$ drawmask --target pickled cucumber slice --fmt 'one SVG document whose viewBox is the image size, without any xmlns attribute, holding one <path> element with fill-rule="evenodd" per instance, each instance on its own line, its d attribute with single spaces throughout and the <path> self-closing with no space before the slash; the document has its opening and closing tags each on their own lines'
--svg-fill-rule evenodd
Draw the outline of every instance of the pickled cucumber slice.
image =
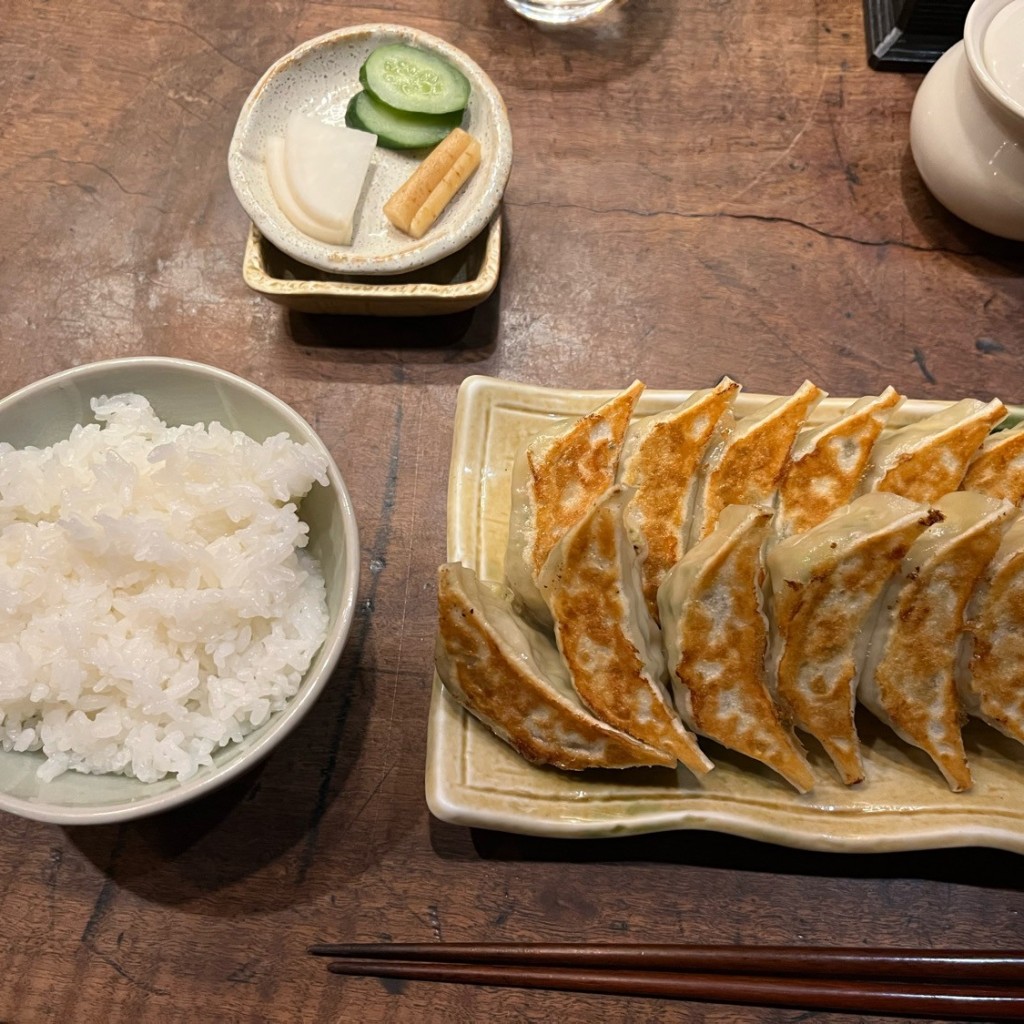
<svg viewBox="0 0 1024 1024">
<path fill-rule="evenodd" d="M 415 113 L 438 115 L 463 110 L 469 101 L 470 83 L 460 71 L 442 58 L 429 52 L 403 44 L 391 44 L 379 47 L 371 53 L 360 69 L 360 80 L 366 90 L 381 102 L 395 109 Z"/>
<path fill-rule="evenodd" d="M 377 136 L 378 146 L 394 150 L 431 148 L 442 141 L 452 129 L 460 125 L 464 113 L 460 110 L 440 115 L 416 114 L 394 109 L 376 100 L 366 91 L 355 94 L 346 111 L 346 124 L 351 128 L 369 132 Z"/>
</svg>

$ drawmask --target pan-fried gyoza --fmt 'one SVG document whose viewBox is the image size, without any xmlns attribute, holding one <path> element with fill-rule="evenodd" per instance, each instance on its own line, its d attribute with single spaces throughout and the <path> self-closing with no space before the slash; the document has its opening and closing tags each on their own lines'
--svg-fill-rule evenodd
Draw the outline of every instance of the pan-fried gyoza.
<svg viewBox="0 0 1024 1024">
<path fill-rule="evenodd" d="M 679 711 L 693 730 L 771 767 L 802 793 L 814 787 L 814 777 L 790 730 L 783 724 L 767 688 L 764 668 L 768 625 L 762 606 L 761 584 L 764 573 L 762 553 L 771 518 L 770 511 L 754 506 L 732 505 L 723 510 L 715 530 L 687 553 L 671 571 L 659 591 L 659 604 L 671 679 Z"/>
<path fill-rule="evenodd" d="M 920 533 L 940 518 L 938 513 L 928 507 L 891 494 L 877 492 L 860 497 L 806 533 L 788 538 L 770 550 L 767 560 L 771 578 L 771 608 L 774 625 L 771 681 L 783 714 L 799 729 L 814 736 L 830 756 L 844 784 L 855 784 L 865 777 L 854 717 L 857 669 L 863 658 L 865 626 L 881 592 Z"/>
<path fill-rule="evenodd" d="M 672 755 L 699 776 L 713 768 L 677 715 L 664 682 L 665 664 L 660 632 L 648 611 L 640 585 L 635 552 L 625 530 L 622 511 L 631 493 L 619 484 L 602 496 L 580 523 L 570 529 L 554 549 L 537 581 L 552 613 L 556 640 L 575 688 L 585 704 L 601 718 L 638 739 Z"/>
<path fill-rule="evenodd" d="M 481 583 L 471 570 L 455 562 L 441 566 L 438 576 L 439 624 L 435 661 L 439 675 L 449 692 L 485 724 L 531 762 L 573 770 L 595 767 L 620 767 L 675 764 L 675 758 L 625 734 L 587 712 L 570 684 L 567 672 L 551 640 L 518 617 L 498 589 Z"/>
<path fill-rule="evenodd" d="M 726 377 L 717 387 L 696 392 L 682 404 L 663 413 L 638 419 L 627 432 L 619 468 L 619 481 L 634 490 L 624 512 L 626 527 L 635 548 L 642 553 L 641 570 L 645 598 L 650 612 L 657 619 L 657 590 L 667 573 L 684 553 L 698 471 L 704 453 L 718 423 L 729 411 L 741 386 Z"/>
<path fill-rule="evenodd" d="M 701 780 L 713 765 L 698 742 L 701 735 L 762 762 L 803 793 L 815 786 L 816 744 L 809 761 L 793 730 L 814 736 L 847 786 L 865 780 L 865 760 L 854 724 L 857 700 L 905 741 L 926 751 L 956 792 L 973 785 L 960 730 L 967 713 L 1024 742 L 1024 516 L 1013 506 L 1024 500 L 1024 426 L 987 435 L 1007 414 L 1001 402 L 962 401 L 893 430 L 884 425 L 903 400 L 894 390 L 816 411 L 824 393 L 810 382 L 736 420 L 731 411 L 740 386 L 727 378 L 663 412 L 633 418 L 643 387 L 639 382 L 583 415 L 526 440 L 514 463 L 504 580 L 486 583 L 465 566 L 450 563 L 439 570 L 438 674 L 453 696 L 530 761 L 568 769 L 682 764 Z"/>
<path fill-rule="evenodd" d="M 505 571 L 508 582 L 519 601 L 541 624 L 550 622 L 549 611 L 535 584 L 549 554 L 567 530 L 585 515 L 594 501 L 614 483 L 623 439 L 643 386 L 639 381 L 588 415 L 566 422 L 532 439 L 518 454 L 512 472 L 512 501 Z"/>
<path fill-rule="evenodd" d="M 957 682 L 959 692 L 968 713 L 985 721 L 1006 735 L 1024 744 L 1024 517 L 1018 517 L 1003 538 L 999 548 L 974 592 L 967 611 L 967 627 L 958 663 Z"/>
<path fill-rule="evenodd" d="M 956 692 L 954 672 L 965 609 L 975 584 L 994 555 L 1013 514 L 1013 505 L 972 492 L 953 492 L 934 503 L 943 518 L 921 534 L 907 552 L 899 572 L 886 587 L 868 645 L 858 689 L 858 699 L 905 740 L 923 750 L 932 758 L 954 791 L 968 790 L 973 783 L 961 736 L 964 713 Z"/>
<path fill-rule="evenodd" d="M 772 401 L 756 412 L 737 420 L 723 416 L 701 468 L 689 539 L 690 547 L 707 536 L 715 527 L 723 509 L 731 504 L 772 504 L 789 462 L 792 445 L 811 410 L 821 401 L 825 393 L 807 380 L 794 395 Z"/>
<path fill-rule="evenodd" d="M 875 445 L 862 486 L 864 491 L 878 490 L 892 492 L 920 502 L 931 502 L 958 488 L 974 455 L 991 429 L 1006 416 L 1006 407 L 997 399 L 986 404 L 974 399 L 965 399 L 944 410 L 883 435 Z"/>
<path fill-rule="evenodd" d="M 1024 501 L 1024 421 L 1011 428 L 994 432 L 984 440 L 969 464 L 961 488 L 980 492 L 996 498 L 1009 500 L 1019 507 Z"/>
<path fill-rule="evenodd" d="M 890 415 L 903 399 L 891 386 L 878 396 L 866 396 L 851 404 L 841 415 L 819 427 L 802 430 L 793 445 L 791 456 L 780 483 L 778 507 L 775 518 L 775 534 L 779 539 L 811 529 L 837 509 L 847 505 L 854 495 L 875 444 Z"/>
</svg>

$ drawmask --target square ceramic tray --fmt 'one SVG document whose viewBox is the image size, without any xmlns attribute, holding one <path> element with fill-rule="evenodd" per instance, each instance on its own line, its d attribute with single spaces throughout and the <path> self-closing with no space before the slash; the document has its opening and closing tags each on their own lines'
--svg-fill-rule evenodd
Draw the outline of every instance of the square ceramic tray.
<svg viewBox="0 0 1024 1024">
<path fill-rule="evenodd" d="M 858 722 L 866 761 L 867 781 L 850 789 L 838 783 L 820 750 L 810 752 L 818 783 L 812 793 L 800 796 L 766 768 L 702 739 L 701 743 L 717 766 L 702 785 L 681 768 L 572 773 L 532 766 L 489 732 L 448 695 L 435 674 L 428 728 L 426 794 L 429 807 L 438 818 L 457 824 L 546 836 L 603 837 L 673 829 L 707 829 L 808 849 L 851 852 L 871 852 L 976 845 L 997 847 L 1024 853 L 1024 748 L 975 721 L 963 734 L 976 785 L 966 794 L 952 794 L 926 755 L 904 744 L 865 714 Z M 555 418 L 584 414 L 614 393 L 546 389 L 477 376 L 465 380 L 458 398 L 448 497 L 448 557 L 471 566 L 485 579 L 500 580 L 507 536 L 512 461 L 519 445 Z M 689 392 L 648 391 L 642 396 L 637 412 L 647 415 L 683 401 Z M 901 425 L 943 408 L 949 403 L 909 400 L 897 411 L 891 425 Z M 825 399 L 811 418 L 816 422 L 836 414 L 850 399 Z M 772 396 L 741 394 L 736 404 L 739 415 L 752 411 Z"/>
<path fill-rule="evenodd" d="M 380 316 L 423 316 L 461 312 L 485 301 L 495 289 L 499 276 L 502 232 L 500 209 L 483 233 L 462 249 L 433 264 L 406 274 L 371 278 L 348 275 L 334 275 L 300 263 L 279 250 L 263 236 L 255 224 L 251 225 L 244 256 L 243 277 L 248 286 L 275 302 L 300 312 Z"/>
</svg>

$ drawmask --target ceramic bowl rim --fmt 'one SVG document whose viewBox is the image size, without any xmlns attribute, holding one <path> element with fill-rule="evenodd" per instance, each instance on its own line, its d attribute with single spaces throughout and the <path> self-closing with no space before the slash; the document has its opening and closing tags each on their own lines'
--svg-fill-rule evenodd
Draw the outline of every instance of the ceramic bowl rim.
<svg viewBox="0 0 1024 1024">
<path fill-rule="evenodd" d="M 976 79 L 988 95 L 1005 110 L 1019 119 L 1024 121 L 1024 105 L 1012 97 L 995 78 L 990 71 L 984 57 L 984 37 L 994 17 L 1003 9 L 1014 3 L 1024 3 L 1024 0 L 976 0 L 969 9 L 966 17 L 963 40 L 968 63 Z"/>
</svg>

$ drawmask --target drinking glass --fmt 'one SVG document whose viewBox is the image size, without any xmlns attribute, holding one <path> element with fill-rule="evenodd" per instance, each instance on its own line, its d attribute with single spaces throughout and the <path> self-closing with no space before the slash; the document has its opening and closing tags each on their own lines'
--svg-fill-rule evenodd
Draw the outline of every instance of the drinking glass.
<svg viewBox="0 0 1024 1024">
<path fill-rule="evenodd" d="M 510 7 L 524 17 L 537 22 L 556 25 L 576 22 L 595 14 L 617 2 L 617 0 L 504 0 Z"/>
</svg>

